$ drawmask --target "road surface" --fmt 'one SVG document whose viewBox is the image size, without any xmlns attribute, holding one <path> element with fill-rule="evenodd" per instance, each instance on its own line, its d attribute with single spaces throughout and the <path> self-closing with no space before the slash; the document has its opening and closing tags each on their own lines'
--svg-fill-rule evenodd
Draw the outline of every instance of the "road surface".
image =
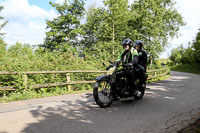
<svg viewBox="0 0 200 133">
<path fill-rule="evenodd" d="M 118 102 L 114 102 L 111 107 L 104 109 L 97 106 L 94 102 L 92 93 L 73 94 L 53 97 L 6 103 L 0 103 L 0 133 L 175 133 L 184 127 L 195 121 L 200 115 L 200 75 L 191 74 L 176 72 L 171 72 L 171 76 L 169 79 L 155 83 L 148 84 L 147 87 L 151 90 L 147 90 L 143 100 L 125 99 Z"/>
</svg>

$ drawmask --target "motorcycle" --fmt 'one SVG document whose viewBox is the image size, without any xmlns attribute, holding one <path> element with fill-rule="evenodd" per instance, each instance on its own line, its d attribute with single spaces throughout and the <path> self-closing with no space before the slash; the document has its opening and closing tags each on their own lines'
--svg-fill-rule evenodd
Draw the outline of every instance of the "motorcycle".
<svg viewBox="0 0 200 133">
<path fill-rule="evenodd" d="M 145 93 L 146 83 L 145 84 L 145 88 L 143 85 L 143 87 L 139 84 L 140 82 L 139 78 L 135 78 L 135 82 L 136 88 L 133 88 L 136 89 L 137 87 L 138 93 L 136 94 L 132 93 L 133 89 L 129 86 L 128 81 L 126 75 L 126 73 L 129 68 L 123 66 L 122 62 L 119 63 L 108 61 L 112 64 L 107 67 L 107 74 L 97 77 L 96 80 L 93 90 L 93 96 L 95 101 L 100 107 L 104 108 L 109 107 L 112 103 L 113 101 L 117 101 L 121 99 L 122 98 L 134 97 L 136 100 L 141 99 L 142 99 Z M 136 70 L 137 68 L 132 66 L 131 70 Z M 116 77 L 118 76 L 120 77 L 118 81 L 117 82 Z M 103 64 L 105 67 L 107 66 L 103 63 Z"/>
</svg>

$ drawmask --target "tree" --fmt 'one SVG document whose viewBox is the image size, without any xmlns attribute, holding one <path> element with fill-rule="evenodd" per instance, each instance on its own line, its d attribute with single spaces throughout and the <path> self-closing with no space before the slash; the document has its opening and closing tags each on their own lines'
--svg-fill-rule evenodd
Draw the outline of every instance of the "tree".
<svg viewBox="0 0 200 133">
<path fill-rule="evenodd" d="M 176 63 L 176 64 L 179 63 L 186 64 L 191 63 L 189 64 L 194 63 L 194 64 L 197 63 L 199 64 L 200 60 L 200 28 L 199 31 L 196 36 L 195 40 L 193 42 L 191 47 L 190 42 L 188 48 L 184 49 L 182 45 L 177 48 L 172 50 L 171 54 L 170 59 Z"/>
<path fill-rule="evenodd" d="M 83 45 L 87 47 L 88 48 L 88 52 L 93 51 L 95 50 L 93 48 L 99 49 L 97 48 L 104 48 L 104 52 L 106 48 L 108 54 L 112 55 L 112 60 L 116 57 L 119 52 L 119 47 L 121 47 L 120 43 L 125 37 L 126 39 L 126 35 L 128 32 L 128 21 L 130 18 L 130 13 L 129 9 L 128 2 L 127 0 L 105 0 L 104 3 L 105 7 L 103 8 L 90 8 L 90 9 L 87 15 L 87 23 L 82 27 L 84 27 L 84 31 L 86 31 L 83 37 Z M 86 42 L 90 42 L 89 44 Z M 99 46 L 102 45 L 104 46 Z"/>
<path fill-rule="evenodd" d="M 71 47 L 75 47 L 77 44 L 78 40 L 78 36 L 81 32 L 80 24 L 80 20 L 84 14 L 85 9 L 84 8 L 84 4 L 83 0 L 74 0 L 70 1 L 64 0 L 66 1 L 62 4 L 63 5 L 50 2 L 51 5 L 56 8 L 56 9 L 58 13 L 58 17 L 53 19 L 52 21 L 48 20 L 46 21 L 47 25 L 46 30 L 47 28 L 48 32 L 46 32 L 46 37 L 42 46 L 43 47 L 51 51 L 58 50 L 66 51 L 67 50 Z"/>
<path fill-rule="evenodd" d="M 104 28 L 106 29 L 105 35 L 106 33 L 108 37 L 111 38 L 112 43 L 112 54 L 113 58 L 115 57 L 117 52 L 117 48 L 119 47 L 119 43 L 117 42 L 122 42 L 121 41 L 126 38 L 126 34 L 128 33 L 128 21 L 130 18 L 130 13 L 128 7 L 128 0 L 105 0 L 104 3 L 104 4 L 107 8 L 107 9 L 105 13 L 105 24 Z"/>
<path fill-rule="evenodd" d="M 0 38 L 2 38 L 5 33 L 2 33 L 1 31 L 4 26 L 9 22 L 7 21 L 6 21 L 1 24 L 0 25 Z M 0 6 L 0 13 L 1 11 L 2 9 L 3 11 L 3 6 Z M 0 21 L 4 19 L 1 15 L 0 17 Z"/>
<path fill-rule="evenodd" d="M 107 30 L 107 36 L 109 36 L 112 41 L 115 42 L 115 40 L 120 41 L 125 38 L 126 38 L 126 34 L 128 31 L 128 21 L 130 18 L 130 13 L 128 9 L 129 8 L 127 0 L 106 0 L 104 1 L 105 9 L 107 9 L 105 13 L 105 26 L 108 26 L 104 28 L 108 29 Z"/>
<path fill-rule="evenodd" d="M 200 30 L 199 28 L 199 32 L 198 32 L 194 41 L 192 47 L 194 50 L 194 57 L 197 63 L 199 63 L 200 61 Z"/>
<path fill-rule="evenodd" d="M 3 55 L 4 57 L 6 53 L 6 48 L 7 44 L 4 42 L 2 38 L 0 38 L 0 57 L 1 59 Z"/>
<path fill-rule="evenodd" d="M 88 32 L 92 38 L 96 40 L 90 44 L 88 48 L 96 47 L 95 44 L 96 43 L 104 45 L 109 43 L 111 49 L 108 49 L 108 52 L 112 54 L 113 58 L 118 53 L 120 49 L 120 45 L 119 45 L 124 38 L 129 38 L 134 41 L 138 40 L 142 40 L 144 43 L 144 49 L 147 51 L 151 61 L 155 60 L 161 52 L 163 52 L 168 43 L 168 39 L 176 36 L 180 26 L 183 26 L 184 24 L 182 17 L 177 11 L 174 7 L 175 3 L 171 0 L 155 0 L 157 1 L 151 0 L 135 0 L 131 7 L 128 4 L 128 0 L 105 0 L 104 2 L 105 8 L 98 8 L 91 10 L 88 16 L 88 20 L 85 26 L 85 29 L 93 29 L 92 32 Z M 97 43 L 100 41 L 102 43 Z"/>
<path fill-rule="evenodd" d="M 2 33 L 1 31 L 4 26 L 9 22 L 7 21 L 6 21 L 1 24 L 0 25 L 0 57 L 4 56 L 6 52 L 6 48 L 7 44 L 3 41 L 3 37 L 5 33 Z M 3 11 L 3 6 L 0 6 L 0 13 L 1 11 L 2 9 Z M 0 18 L 0 20 L 3 20 L 4 19 L 1 15 Z"/>
<path fill-rule="evenodd" d="M 145 43 L 144 47 L 148 52 L 150 59 L 152 59 L 157 58 L 160 53 L 164 51 L 164 49 L 168 43 L 168 39 L 176 36 L 180 26 L 183 26 L 184 24 L 182 17 L 177 11 L 174 7 L 175 3 L 171 0 L 135 0 L 131 7 L 132 17 L 133 19 L 129 22 L 129 26 L 131 30 L 132 34 L 130 35 L 134 37 L 134 40 L 141 40 Z"/>
<path fill-rule="evenodd" d="M 8 51 L 8 55 L 10 55 L 12 57 L 21 57 L 32 56 L 33 54 L 33 49 L 31 45 L 29 44 L 24 44 L 17 42 L 16 43 L 16 44 L 9 47 L 7 51 Z"/>
<path fill-rule="evenodd" d="M 82 45 L 81 44 L 82 49 L 88 49 L 92 47 L 96 42 L 97 44 L 97 42 L 102 40 L 99 31 L 101 28 L 101 23 L 102 25 L 104 18 L 103 20 L 103 15 L 104 9 L 102 8 L 98 8 L 90 7 L 86 15 L 86 23 L 82 25 L 81 26 L 83 32 L 82 37 L 81 43 Z"/>
<path fill-rule="evenodd" d="M 172 49 L 171 54 L 171 56 L 169 57 L 171 61 L 175 62 L 174 63 L 174 65 L 177 65 L 182 62 L 182 58 L 185 52 L 185 48 L 184 50 L 183 45 L 180 45 L 179 47 Z"/>
</svg>

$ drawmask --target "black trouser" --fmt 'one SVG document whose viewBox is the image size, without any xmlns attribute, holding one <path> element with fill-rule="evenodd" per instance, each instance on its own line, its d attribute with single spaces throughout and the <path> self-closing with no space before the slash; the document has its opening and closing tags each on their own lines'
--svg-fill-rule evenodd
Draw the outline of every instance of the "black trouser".
<svg viewBox="0 0 200 133">
<path fill-rule="evenodd" d="M 135 70 L 131 69 L 132 70 L 127 70 L 126 72 L 126 76 L 128 83 L 129 86 L 132 91 L 137 89 L 135 83 Z"/>
<path fill-rule="evenodd" d="M 134 77 L 135 73 L 134 75 L 134 70 L 127 70 L 125 73 L 125 76 L 128 82 L 128 85 L 131 89 L 132 90 L 136 89 L 135 80 L 135 75 Z M 117 87 L 117 85 L 120 81 L 120 80 L 124 75 L 123 73 L 120 73 L 116 74 L 116 83 L 114 87 Z"/>
<path fill-rule="evenodd" d="M 118 97 L 120 92 L 121 86 L 119 86 L 120 84 L 120 80 L 123 76 L 123 72 L 121 73 L 116 73 L 115 85 L 114 83 L 112 87 L 113 87 L 112 91 L 113 89 L 112 93 L 114 98 L 117 98 Z"/>
<path fill-rule="evenodd" d="M 116 82 L 115 86 L 116 88 L 116 84 L 119 84 L 120 83 L 120 79 L 124 76 L 123 72 L 116 72 L 116 79 L 115 84 Z"/>
<path fill-rule="evenodd" d="M 138 79 L 140 80 L 139 85 L 140 87 L 143 83 L 144 85 L 146 81 L 145 71 L 138 67 L 136 70 L 135 74 Z"/>
</svg>

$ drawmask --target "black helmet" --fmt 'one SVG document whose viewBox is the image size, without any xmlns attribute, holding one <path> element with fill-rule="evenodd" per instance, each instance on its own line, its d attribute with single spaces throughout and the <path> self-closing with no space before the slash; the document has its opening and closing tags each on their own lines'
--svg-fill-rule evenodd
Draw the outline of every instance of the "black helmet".
<svg viewBox="0 0 200 133">
<path fill-rule="evenodd" d="M 124 39 L 122 43 L 123 46 L 126 45 L 132 46 L 132 40 L 130 39 Z"/>
<path fill-rule="evenodd" d="M 141 42 L 143 41 L 137 40 L 138 41 L 134 42 L 134 46 L 135 48 L 138 44 L 142 50 L 143 43 Z"/>
</svg>

